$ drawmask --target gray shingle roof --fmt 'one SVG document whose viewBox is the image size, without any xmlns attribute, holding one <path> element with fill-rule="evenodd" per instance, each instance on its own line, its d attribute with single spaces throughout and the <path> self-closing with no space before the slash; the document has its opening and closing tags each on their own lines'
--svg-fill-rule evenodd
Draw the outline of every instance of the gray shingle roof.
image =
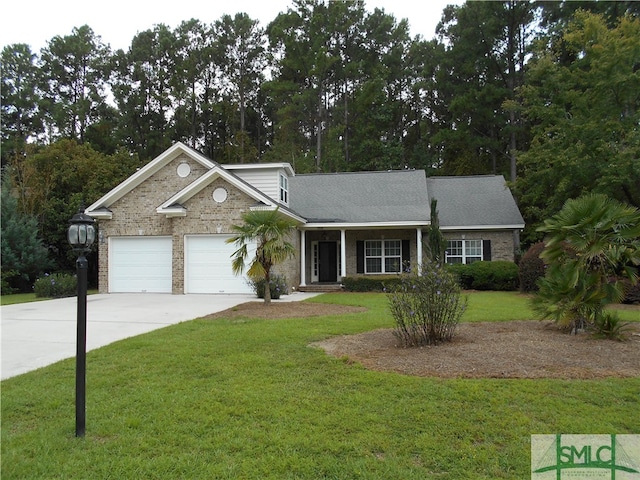
<svg viewBox="0 0 640 480">
<path fill-rule="evenodd" d="M 429 222 L 429 199 L 427 193 L 426 175 L 422 169 L 401 171 L 341 173 L 329 174 L 310 174 L 296 175 L 290 179 L 290 208 L 311 222 L 320 223 L 330 222 L 349 223 L 390 222 Z"/>
<path fill-rule="evenodd" d="M 524 220 L 508 187 L 503 176 L 499 175 L 480 175 L 482 176 L 429 177 L 426 182 L 430 198 L 437 198 L 440 224 L 443 227 L 483 226 L 524 226 Z"/>
<path fill-rule="evenodd" d="M 430 215 L 430 198 L 437 198 L 440 223 L 441 227 L 498 227 L 502 226 L 517 227 L 524 225 L 524 221 L 503 176 L 497 175 L 426 177 L 424 170 L 395 171 L 297 175 L 290 179 L 290 208 L 313 223 L 428 222 Z"/>
</svg>

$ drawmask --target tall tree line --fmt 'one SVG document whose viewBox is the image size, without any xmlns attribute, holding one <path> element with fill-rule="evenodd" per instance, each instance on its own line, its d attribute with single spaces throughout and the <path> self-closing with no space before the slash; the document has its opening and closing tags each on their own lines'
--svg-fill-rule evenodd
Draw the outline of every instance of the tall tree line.
<svg viewBox="0 0 640 480">
<path fill-rule="evenodd" d="M 38 55 L 27 45 L 10 45 L 2 50 L 3 164 L 29 140 L 46 146 L 61 138 L 73 139 L 108 154 L 123 146 L 148 160 L 178 139 L 225 163 L 281 159 L 293 160 L 301 170 L 325 171 L 412 167 L 438 168 L 447 173 L 506 172 L 503 158 L 516 144 L 517 120 L 501 106 L 522 82 L 525 53 L 531 44 L 526 36 L 539 9 L 530 2 L 474 2 L 444 10 L 438 39 L 410 38 L 408 20 L 399 20 L 381 10 L 367 11 L 364 1 L 294 0 L 290 8 L 264 27 L 245 13 L 226 15 L 208 25 L 192 18 L 173 29 L 161 24 L 136 34 L 127 50 L 112 51 L 88 25 L 75 28 L 69 35 L 53 37 Z"/>
<path fill-rule="evenodd" d="M 298 172 L 319 172 L 422 168 L 432 175 L 503 174 L 509 181 L 529 225 L 523 243 L 536 241 L 535 226 L 559 209 L 563 201 L 584 191 L 601 191 L 638 207 L 640 142 L 637 129 L 639 122 L 640 2 L 529 2 L 525 1 L 473 2 L 445 8 L 434 39 L 410 36 L 408 20 L 398 19 L 381 9 L 368 10 L 364 1 L 293 0 L 291 7 L 264 26 L 245 13 L 224 16 L 208 24 L 192 18 L 173 29 L 161 23 L 135 35 L 128 49 L 112 51 L 88 25 L 77 27 L 69 34 L 52 38 L 38 54 L 25 44 L 9 45 L 1 52 L 1 160 L 11 175 L 21 211 L 39 218 L 43 234 L 54 209 L 45 194 L 63 203 L 62 177 L 51 174 L 41 179 L 38 172 L 55 172 L 55 159 L 85 156 L 98 164 L 122 163 L 122 168 L 100 167 L 109 175 L 99 182 L 105 190 L 179 140 L 221 163 L 289 161 Z"/>
</svg>

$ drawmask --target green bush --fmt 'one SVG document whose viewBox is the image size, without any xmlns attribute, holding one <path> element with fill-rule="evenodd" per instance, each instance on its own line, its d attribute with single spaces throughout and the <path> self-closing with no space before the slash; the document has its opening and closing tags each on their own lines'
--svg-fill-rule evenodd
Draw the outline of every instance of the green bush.
<svg viewBox="0 0 640 480">
<path fill-rule="evenodd" d="M 600 194 L 588 194 L 579 198 L 567 200 L 562 209 L 536 230 L 546 235 L 546 247 L 542 255 L 549 266 L 544 278 L 539 279 L 539 290 L 533 301 L 533 308 L 540 317 L 554 320 L 559 326 L 577 331 L 598 321 L 606 305 L 623 301 L 626 294 L 622 278 L 615 276 L 619 273 L 630 280 L 634 280 L 635 272 L 632 266 L 640 264 L 640 210 Z"/>
<path fill-rule="evenodd" d="M 432 263 L 423 265 L 421 277 L 414 273 L 404 273 L 399 276 L 399 283 L 388 287 L 388 299 L 390 311 L 395 323 L 394 334 L 405 347 L 437 344 L 451 339 L 466 307 L 466 298 L 461 297 L 461 289 L 455 276 L 447 270 Z"/>
<path fill-rule="evenodd" d="M 544 277 L 546 268 L 543 259 L 539 257 L 545 247 L 544 242 L 538 242 L 530 247 L 519 262 L 519 274 L 520 290 L 522 293 L 526 293 L 538 291 L 538 279 Z"/>
<path fill-rule="evenodd" d="M 507 261 L 481 261 L 465 265 L 461 264 L 448 265 L 446 269 L 455 275 L 460 285 L 464 289 L 503 291 L 509 291 L 516 290 L 518 285 L 518 268 L 515 263 Z"/>
<path fill-rule="evenodd" d="M 77 294 L 77 278 L 75 275 L 65 274 L 45 274 L 44 276 L 37 279 L 34 285 L 34 292 L 36 297 L 47 298 L 60 298 L 73 296 Z"/>
<path fill-rule="evenodd" d="M 465 289 L 505 291 L 516 290 L 518 285 L 518 268 L 515 263 L 506 261 L 492 261 L 488 262 L 476 262 L 467 265 L 461 264 L 446 265 L 446 270 L 453 274 L 461 288 Z M 389 291 L 391 287 L 400 286 L 402 274 L 393 275 L 363 275 L 344 277 L 342 281 L 345 291 L 358 292 L 378 292 Z"/>
<path fill-rule="evenodd" d="M 381 292 L 393 285 L 399 284 L 400 280 L 400 275 L 375 275 L 367 276 L 361 275 L 343 278 L 342 283 L 345 291 L 358 292 Z"/>
<path fill-rule="evenodd" d="M 510 291 L 518 289 L 518 267 L 515 263 L 507 261 L 482 261 L 480 262 L 475 262 L 470 265 L 473 278 L 472 285 L 472 289 L 479 290 Z"/>
<path fill-rule="evenodd" d="M 271 275 L 269 284 L 270 286 L 270 299 L 279 299 L 282 294 L 286 295 L 289 293 L 286 276 L 277 275 Z M 258 298 L 264 299 L 264 290 L 265 282 L 264 278 L 259 280 L 249 280 L 249 284 L 258 297 Z"/>
<path fill-rule="evenodd" d="M 471 264 L 468 265 L 464 264 L 446 264 L 446 269 L 454 275 L 462 289 L 469 290 L 472 288 L 473 277 L 471 273 Z"/>
<path fill-rule="evenodd" d="M 623 322 L 615 312 L 604 312 L 595 316 L 595 320 L 592 328 L 596 336 L 602 337 L 614 340 L 625 340 L 629 327 L 629 322 Z"/>
<path fill-rule="evenodd" d="M 15 270 L 2 270 L 0 274 L 0 291 L 2 295 L 7 295 L 11 294 L 16 293 L 17 289 L 13 288 L 10 283 L 10 280 L 14 277 L 19 276 L 19 273 Z"/>
</svg>

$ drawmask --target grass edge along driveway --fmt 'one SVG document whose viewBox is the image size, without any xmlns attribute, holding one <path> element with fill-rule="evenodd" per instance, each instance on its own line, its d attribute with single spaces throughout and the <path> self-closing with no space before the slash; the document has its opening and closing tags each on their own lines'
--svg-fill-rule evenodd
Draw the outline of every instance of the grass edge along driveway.
<svg viewBox="0 0 640 480">
<path fill-rule="evenodd" d="M 88 353 L 87 402 L 87 435 L 83 440 L 74 438 L 74 359 L 2 382 L 2 479 L 143 478 L 272 479 L 425 479 L 521 479 L 530 477 L 530 435 L 534 433 L 639 433 L 640 419 L 637 414 L 640 378 L 597 381 L 519 380 L 442 380 L 368 371 L 307 346 L 330 335 L 347 334 L 393 326 L 382 294 L 323 295 L 310 301 L 367 306 L 368 312 L 349 315 L 266 321 L 247 318 L 213 321 L 200 319 L 176 325 L 110 345 Z M 526 299 L 513 293 L 508 310 L 517 318 L 518 305 L 526 309 Z M 470 313 L 501 298 L 493 295 L 486 303 L 473 294 L 470 299 Z"/>
</svg>

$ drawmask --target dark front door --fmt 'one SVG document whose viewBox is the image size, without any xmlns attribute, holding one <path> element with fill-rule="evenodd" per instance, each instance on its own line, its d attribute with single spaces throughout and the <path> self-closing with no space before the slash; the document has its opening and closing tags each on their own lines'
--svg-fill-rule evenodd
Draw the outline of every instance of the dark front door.
<svg viewBox="0 0 640 480">
<path fill-rule="evenodd" d="M 318 276 L 319 282 L 337 282 L 337 242 L 318 242 L 318 265 L 319 269 Z"/>
</svg>

